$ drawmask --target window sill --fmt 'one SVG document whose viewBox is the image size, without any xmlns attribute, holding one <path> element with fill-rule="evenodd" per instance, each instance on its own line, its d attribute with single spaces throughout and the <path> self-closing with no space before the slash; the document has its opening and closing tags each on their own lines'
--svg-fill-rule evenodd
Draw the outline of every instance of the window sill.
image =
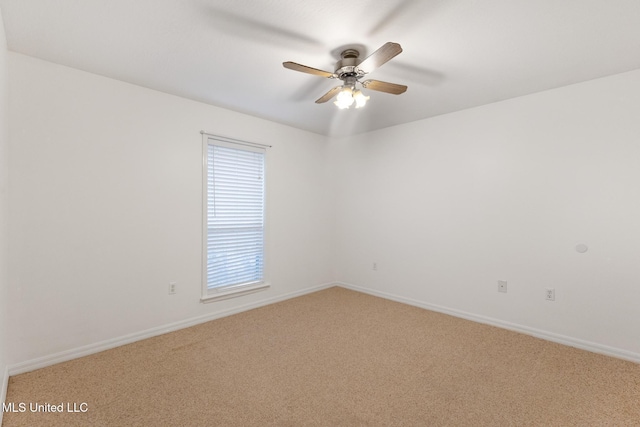
<svg viewBox="0 0 640 427">
<path fill-rule="evenodd" d="M 266 282 L 257 284 L 246 286 L 239 287 L 234 289 L 230 289 L 218 291 L 212 291 L 207 295 L 201 298 L 201 303 L 207 303 L 224 300 L 254 293 L 259 291 L 268 289 L 270 286 L 270 284 Z"/>
</svg>

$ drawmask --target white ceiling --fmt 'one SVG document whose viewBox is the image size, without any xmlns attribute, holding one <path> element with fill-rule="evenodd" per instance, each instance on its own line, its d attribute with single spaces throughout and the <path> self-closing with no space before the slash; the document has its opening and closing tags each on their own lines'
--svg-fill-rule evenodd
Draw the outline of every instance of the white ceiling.
<svg viewBox="0 0 640 427">
<path fill-rule="evenodd" d="M 9 49 L 45 60 L 275 121 L 322 134 L 340 136 L 378 129 L 613 74 L 640 68 L 640 0 L 325 0 L 313 2 L 294 0 L 0 0 Z M 404 52 L 372 73 L 369 78 L 409 85 L 408 92 L 399 96 L 369 91 L 370 101 L 364 109 L 338 110 L 332 103 L 314 104 L 315 100 L 340 82 L 282 68 L 286 60 L 333 72 L 336 50 L 345 45 L 361 44 L 369 55 L 388 40 L 402 44 Z"/>
</svg>

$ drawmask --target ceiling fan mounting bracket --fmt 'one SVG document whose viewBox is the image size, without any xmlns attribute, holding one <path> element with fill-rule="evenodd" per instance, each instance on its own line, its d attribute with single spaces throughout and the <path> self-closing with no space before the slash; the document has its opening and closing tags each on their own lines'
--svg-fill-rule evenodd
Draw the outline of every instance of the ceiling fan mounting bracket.
<svg viewBox="0 0 640 427">
<path fill-rule="evenodd" d="M 341 52 L 341 57 L 342 59 L 349 58 L 358 58 L 360 54 L 358 50 L 354 49 L 347 49 Z"/>
</svg>

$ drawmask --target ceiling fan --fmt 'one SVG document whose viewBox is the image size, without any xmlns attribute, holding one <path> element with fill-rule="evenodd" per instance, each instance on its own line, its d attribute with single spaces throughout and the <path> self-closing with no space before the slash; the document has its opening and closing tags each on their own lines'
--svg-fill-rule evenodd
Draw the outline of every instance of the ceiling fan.
<svg viewBox="0 0 640 427">
<path fill-rule="evenodd" d="M 283 63 L 284 68 L 332 79 L 339 79 L 343 81 L 342 85 L 333 88 L 314 102 L 319 104 L 327 102 L 337 95 L 336 105 L 341 109 L 348 108 L 355 102 L 357 108 L 364 106 L 369 98 L 356 88 L 356 83 L 367 89 L 398 95 L 403 93 L 407 90 L 407 86 L 370 79 L 361 81 L 364 76 L 381 66 L 403 51 L 399 43 L 388 42 L 363 60 L 359 59 L 360 52 L 354 48 L 348 48 L 341 52 L 341 59 L 337 62 L 334 73 L 328 72 L 289 61 Z"/>
</svg>

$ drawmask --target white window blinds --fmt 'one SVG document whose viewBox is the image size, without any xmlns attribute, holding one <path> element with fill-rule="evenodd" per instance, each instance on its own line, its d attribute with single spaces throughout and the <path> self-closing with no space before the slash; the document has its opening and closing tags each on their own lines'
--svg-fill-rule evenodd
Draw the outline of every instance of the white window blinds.
<svg viewBox="0 0 640 427">
<path fill-rule="evenodd" d="M 226 143 L 209 138 L 207 143 L 206 164 L 206 246 L 206 266 L 205 271 L 207 291 L 217 291 L 260 284 L 264 281 L 264 165 L 265 151 L 261 148 Z"/>
</svg>

